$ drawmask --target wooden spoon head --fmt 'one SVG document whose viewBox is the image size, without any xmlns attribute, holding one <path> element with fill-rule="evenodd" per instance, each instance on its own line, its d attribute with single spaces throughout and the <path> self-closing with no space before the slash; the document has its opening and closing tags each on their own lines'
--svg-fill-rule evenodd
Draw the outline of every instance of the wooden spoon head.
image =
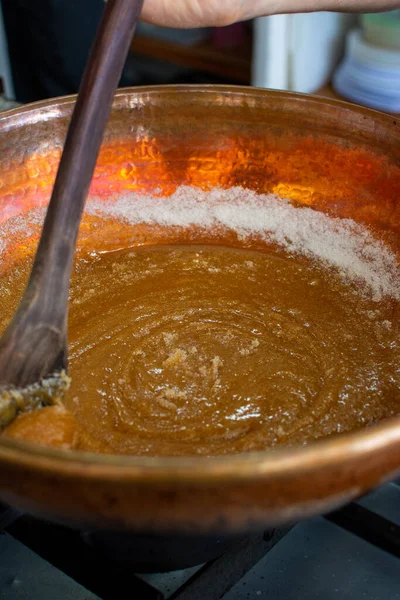
<svg viewBox="0 0 400 600">
<path fill-rule="evenodd" d="M 44 293 L 36 293 L 36 286 L 31 286 L 26 293 L 13 319 L 0 340 L 0 386 L 9 386 L 23 388 L 38 382 L 52 374 L 67 370 L 67 317 L 65 309 L 63 311 L 64 300 L 61 304 L 56 299 L 52 302 Z"/>
<path fill-rule="evenodd" d="M 0 431 L 11 423 L 16 417 L 18 413 L 25 412 L 48 406 L 59 405 L 62 403 L 63 397 L 70 386 L 70 379 L 64 370 L 24 388 L 11 387 L 10 385 L 0 387 Z"/>
<path fill-rule="evenodd" d="M 54 323 L 51 314 L 42 303 L 30 302 L 25 297 L 13 320 L 0 340 L 0 429 L 8 425 L 15 417 L 18 412 L 56 403 L 66 385 L 67 379 L 67 343 L 66 326 L 62 322 L 59 328 Z"/>
</svg>

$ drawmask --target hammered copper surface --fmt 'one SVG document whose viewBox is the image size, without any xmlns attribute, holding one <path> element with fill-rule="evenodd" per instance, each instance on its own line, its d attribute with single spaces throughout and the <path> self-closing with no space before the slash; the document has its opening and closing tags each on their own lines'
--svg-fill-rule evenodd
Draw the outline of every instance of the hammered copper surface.
<svg viewBox="0 0 400 600">
<path fill-rule="evenodd" d="M 259 192 L 270 191 L 333 216 L 348 217 L 370 225 L 395 246 L 399 245 L 400 213 L 400 162 L 399 127 L 395 118 L 330 100 L 244 88 L 212 87 L 168 87 L 119 91 L 90 193 L 103 198 L 123 190 L 150 190 L 166 196 L 183 183 L 202 187 L 242 185 Z M 163 532 L 183 532 L 236 531 L 297 518 L 327 510 L 367 491 L 400 468 L 400 421 L 394 418 L 368 430 L 296 449 L 219 458 L 124 458 L 96 456 L 39 449 L 4 440 L 0 444 L 0 498 L 26 509 L 69 522 L 88 522 L 104 527 Z M 0 119 L 0 222 L 48 201 L 72 105 L 73 98 L 41 103 L 10 112 Z M 2 265 L 28 247 L 15 235 Z M 117 226 L 106 233 L 118 242 Z"/>
</svg>

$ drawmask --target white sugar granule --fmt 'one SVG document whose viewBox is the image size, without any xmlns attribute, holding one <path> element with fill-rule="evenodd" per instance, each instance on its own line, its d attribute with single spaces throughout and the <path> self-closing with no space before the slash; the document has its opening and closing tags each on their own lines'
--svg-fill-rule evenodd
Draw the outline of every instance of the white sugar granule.
<svg viewBox="0 0 400 600">
<path fill-rule="evenodd" d="M 375 237 L 366 227 L 348 219 L 333 218 L 309 208 L 295 207 L 286 200 L 271 194 L 260 194 L 238 187 L 225 190 L 218 188 L 205 192 L 197 188 L 181 186 L 171 197 L 156 197 L 135 193 L 130 193 L 105 202 L 92 198 L 87 202 L 86 212 L 93 215 L 116 218 L 131 224 L 145 223 L 168 227 L 174 226 L 186 229 L 193 226 L 206 230 L 228 229 L 235 232 L 240 239 L 244 240 L 257 236 L 268 242 L 275 243 L 295 254 L 306 256 L 336 267 L 345 278 L 357 282 L 363 282 L 370 289 L 376 301 L 387 295 L 400 300 L 400 273 L 396 255 L 380 240 Z M 36 209 L 21 217 L 15 217 L 0 226 L 0 257 L 6 247 L 8 236 L 18 233 L 28 236 L 37 231 L 38 225 L 42 223 L 45 214 L 44 209 Z"/>
<path fill-rule="evenodd" d="M 309 208 L 295 207 L 287 201 L 271 194 L 260 194 L 238 187 L 225 190 L 218 188 L 205 192 L 197 188 L 181 186 L 171 197 L 154 197 L 131 193 L 106 202 L 91 200 L 88 204 L 87 211 L 92 214 L 111 216 L 132 223 L 148 223 L 167 227 L 174 226 L 185 228 L 194 226 L 210 230 L 222 227 L 234 231 L 242 239 L 260 235 L 265 241 L 275 243 L 293 253 L 303 255 L 329 264 L 337 268 L 343 276 L 354 281 L 363 282 L 369 287 L 376 301 L 387 295 L 400 299 L 400 281 L 399 266 L 395 254 L 380 240 L 374 237 L 368 228 L 349 219 L 333 218 Z"/>
<path fill-rule="evenodd" d="M 0 260 L 3 253 L 7 248 L 10 238 L 18 236 L 24 239 L 38 232 L 38 227 L 42 227 L 46 212 L 46 208 L 36 208 L 24 214 L 12 217 L 0 224 Z"/>
</svg>

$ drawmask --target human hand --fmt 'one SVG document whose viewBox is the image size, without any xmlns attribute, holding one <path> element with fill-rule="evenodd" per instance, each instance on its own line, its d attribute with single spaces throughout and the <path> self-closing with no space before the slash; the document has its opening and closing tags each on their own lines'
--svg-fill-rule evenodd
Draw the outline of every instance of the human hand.
<svg viewBox="0 0 400 600">
<path fill-rule="evenodd" d="M 209 26 L 222 26 L 243 20 L 251 19 L 256 17 L 286 13 L 321 11 L 366 12 L 393 10 L 400 7 L 400 0 L 145 0 L 142 16 L 144 20 L 157 25 L 180 28 L 185 28 Z"/>
</svg>

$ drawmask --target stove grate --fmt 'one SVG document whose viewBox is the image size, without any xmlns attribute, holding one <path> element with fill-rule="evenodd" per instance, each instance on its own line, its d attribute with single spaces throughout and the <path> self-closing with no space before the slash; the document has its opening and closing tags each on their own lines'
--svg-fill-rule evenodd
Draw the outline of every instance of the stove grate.
<svg viewBox="0 0 400 600">
<path fill-rule="evenodd" d="M 278 528 L 265 533 L 244 538 L 234 543 L 232 547 L 218 558 L 200 567 L 187 570 L 188 575 L 180 583 L 178 589 L 169 589 L 158 585 L 164 575 L 147 576 L 132 573 L 132 569 L 121 563 L 108 560 L 101 556 L 96 549 L 85 544 L 79 532 L 22 514 L 15 510 L 0 505 L 0 531 L 6 532 L 100 599 L 109 600 L 126 596 L 126 589 L 132 590 L 132 596 L 145 600 L 220 600 L 289 532 L 291 528 Z M 324 517 L 327 521 L 357 536 L 367 542 L 396 557 L 400 557 L 400 525 L 355 502 Z"/>
</svg>

